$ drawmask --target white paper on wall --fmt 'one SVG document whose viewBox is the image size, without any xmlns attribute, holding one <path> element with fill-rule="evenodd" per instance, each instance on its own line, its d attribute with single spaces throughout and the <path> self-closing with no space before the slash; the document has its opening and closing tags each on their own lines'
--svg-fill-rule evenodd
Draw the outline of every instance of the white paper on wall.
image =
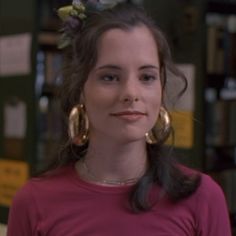
<svg viewBox="0 0 236 236">
<path fill-rule="evenodd" d="M 27 33 L 22 34 L 13 35 L 5 36 L 1 36 L 0 39 L 0 76 L 5 76 L 24 75 L 29 74 L 31 71 L 31 44 L 32 38 L 31 34 Z"/>
<path fill-rule="evenodd" d="M 195 66 L 192 64 L 176 64 L 177 68 L 185 75 L 188 84 L 187 89 L 182 96 L 178 97 L 178 93 L 182 90 L 184 84 L 180 78 L 176 78 L 172 75 L 171 74 L 167 75 L 167 85 L 166 83 L 167 90 L 165 96 L 165 102 L 167 103 L 167 107 L 171 110 L 192 111 L 194 111 L 195 103 L 194 99 L 195 89 Z"/>
<path fill-rule="evenodd" d="M 26 133 L 26 106 L 24 102 L 22 101 L 18 101 L 14 103 L 6 103 L 4 107 L 4 137 L 7 138 L 24 138 Z"/>
</svg>

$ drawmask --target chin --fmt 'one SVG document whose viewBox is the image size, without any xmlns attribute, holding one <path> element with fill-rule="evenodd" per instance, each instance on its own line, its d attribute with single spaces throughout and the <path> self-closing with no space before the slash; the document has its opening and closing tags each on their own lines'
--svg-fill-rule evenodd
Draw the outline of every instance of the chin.
<svg viewBox="0 0 236 236">
<path fill-rule="evenodd" d="M 145 140 L 145 136 L 143 135 L 126 135 L 128 136 L 117 137 L 116 141 L 117 139 L 117 141 L 125 144 L 135 142 L 146 142 Z"/>
</svg>

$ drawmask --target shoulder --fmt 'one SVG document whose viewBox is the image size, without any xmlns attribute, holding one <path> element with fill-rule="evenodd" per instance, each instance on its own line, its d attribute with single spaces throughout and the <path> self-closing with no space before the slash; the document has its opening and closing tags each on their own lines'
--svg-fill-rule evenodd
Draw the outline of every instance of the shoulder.
<svg viewBox="0 0 236 236">
<path fill-rule="evenodd" d="M 32 198 L 32 194 L 31 196 L 32 191 L 32 187 L 31 183 L 32 181 L 30 180 L 28 181 L 27 181 L 25 185 L 20 188 L 16 193 L 13 199 L 13 203 L 11 207 L 11 208 L 20 206 L 19 207 L 24 205 L 24 206 L 28 205 L 29 201 L 31 204 Z"/>
<path fill-rule="evenodd" d="M 16 194 L 14 198 L 14 201 L 29 201 L 31 198 L 31 201 L 37 198 L 37 199 L 42 197 L 42 199 L 45 195 L 49 195 L 52 191 L 56 192 L 62 190 L 71 181 L 69 181 L 71 173 L 71 166 L 66 166 L 58 169 L 54 171 L 51 171 L 43 175 L 38 177 L 34 177 L 27 181 L 24 186 L 21 187 Z"/>
<path fill-rule="evenodd" d="M 197 209 L 202 210 L 207 215 L 214 217 L 214 214 L 228 215 L 225 213 L 228 212 L 228 209 L 225 196 L 223 190 L 219 184 L 210 176 L 206 174 L 202 173 L 201 174 L 201 181 L 198 190 L 196 191 Z"/>
<path fill-rule="evenodd" d="M 196 192 L 196 210 L 195 208 L 196 223 L 198 230 L 204 235 L 210 236 L 212 235 L 216 236 L 227 235 L 231 235 L 230 230 L 229 212 L 224 193 L 222 189 L 219 184 L 208 175 L 201 173 L 201 181 L 198 189 Z"/>
<path fill-rule="evenodd" d="M 191 169 L 185 168 L 184 166 L 183 170 L 187 175 L 194 176 L 199 175 L 199 183 L 198 187 L 194 193 L 186 200 L 188 205 L 191 209 L 193 213 L 195 219 L 197 231 L 202 233 L 200 235 L 213 236 L 230 235 L 229 213 L 224 193 L 221 187 L 211 176 L 201 172 Z"/>
<path fill-rule="evenodd" d="M 201 206 L 203 204 L 201 200 L 204 199 L 204 204 L 212 204 L 216 202 L 214 201 L 220 201 L 220 202 L 224 201 L 224 195 L 223 191 L 221 187 L 211 176 L 197 170 L 189 168 L 184 166 L 179 167 L 182 172 L 185 175 L 189 177 L 189 179 L 197 179 L 198 184 L 195 190 L 192 194 L 191 197 L 196 203 L 200 202 Z"/>
<path fill-rule="evenodd" d="M 15 195 L 11 204 L 9 213 L 8 222 L 8 235 L 17 235 L 19 230 L 26 233 L 23 235 L 33 235 L 32 233 L 34 229 L 37 225 L 37 222 L 39 222 L 41 217 L 40 216 L 37 205 L 33 196 L 32 183 L 32 181 L 28 181 Z M 28 222 L 32 222 L 32 224 L 30 223 Z"/>
<path fill-rule="evenodd" d="M 199 196 L 200 197 L 204 197 L 207 199 L 223 199 L 224 197 L 223 191 L 219 184 L 210 176 L 206 174 L 202 173 L 200 173 L 201 181 L 200 179 L 200 184 L 197 192 Z"/>
<path fill-rule="evenodd" d="M 198 177 L 199 179 L 199 185 L 196 191 L 196 193 L 205 195 L 209 195 L 217 193 L 222 193 L 222 190 L 218 183 L 214 180 L 211 176 L 197 170 L 189 168 L 184 166 L 180 166 L 181 171 L 186 175 L 190 177 Z"/>
<path fill-rule="evenodd" d="M 198 187 L 192 197 L 193 197 L 195 204 L 195 213 L 199 221 L 203 223 L 204 225 L 203 219 L 208 220 L 206 221 L 212 220 L 212 221 L 217 218 L 216 215 L 220 217 L 224 216 L 227 220 L 228 215 L 228 211 L 225 196 L 223 191 L 221 187 L 211 176 L 201 172 L 197 172 L 200 177 L 200 182 Z"/>
</svg>

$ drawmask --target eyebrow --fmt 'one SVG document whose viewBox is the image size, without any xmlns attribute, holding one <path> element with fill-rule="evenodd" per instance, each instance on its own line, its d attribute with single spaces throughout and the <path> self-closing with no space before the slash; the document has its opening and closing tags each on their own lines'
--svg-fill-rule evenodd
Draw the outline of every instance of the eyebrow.
<svg viewBox="0 0 236 236">
<path fill-rule="evenodd" d="M 139 70 L 148 69 L 152 69 L 159 70 L 159 67 L 154 65 L 143 65 L 145 66 L 141 66 L 139 69 Z"/>
<path fill-rule="evenodd" d="M 111 64 L 107 64 L 105 65 L 100 66 L 97 68 L 95 68 L 95 70 L 110 69 L 112 69 L 121 70 L 122 68 L 116 65 Z M 139 70 L 150 69 L 160 70 L 159 69 L 159 67 L 154 65 L 144 65 L 140 67 Z"/>
<path fill-rule="evenodd" d="M 120 67 L 116 65 L 110 64 L 105 64 L 107 65 L 100 66 L 94 69 L 97 70 L 108 69 L 112 69 L 121 70 L 121 67 Z"/>
</svg>

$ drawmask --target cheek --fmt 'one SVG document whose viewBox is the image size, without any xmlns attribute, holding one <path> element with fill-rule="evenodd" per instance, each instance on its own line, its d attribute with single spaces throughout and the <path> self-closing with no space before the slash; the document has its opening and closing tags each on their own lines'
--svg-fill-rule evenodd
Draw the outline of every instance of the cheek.
<svg viewBox="0 0 236 236">
<path fill-rule="evenodd" d="M 92 90 L 87 91 L 84 96 L 84 102 L 89 120 L 93 123 L 96 123 L 96 121 L 103 119 L 106 115 L 110 113 L 112 108 L 114 104 L 113 101 L 113 99 L 110 95 L 109 97 L 109 93 L 102 91 L 96 89 L 96 90 L 90 89 Z"/>
<path fill-rule="evenodd" d="M 153 102 L 151 109 L 150 107 L 151 111 L 151 119 L 154 124 L 158 118 L 161 104 L 159 103 L 161 102 L 155 102 L 154 104 Z"/>
<path fill-rule="evenodd" d="M 161 104 L 162 98 L 162 89 L 161 84 L 159 79 L 155 84 L 148 92 L 148 97 L 150 101 L 153 106 L 159 106 Z"/>
<path fill-rule="evenodd" d="M 154 123 L 155 123 L 158 118 L 161 105 L 162 99 L 162 93 L 160 88 L 158 88 L 158 89 L 152 92 L 150 97 L 149 104 L 149 113 L 151 118 L 151 122 Z"/>
</svg>

